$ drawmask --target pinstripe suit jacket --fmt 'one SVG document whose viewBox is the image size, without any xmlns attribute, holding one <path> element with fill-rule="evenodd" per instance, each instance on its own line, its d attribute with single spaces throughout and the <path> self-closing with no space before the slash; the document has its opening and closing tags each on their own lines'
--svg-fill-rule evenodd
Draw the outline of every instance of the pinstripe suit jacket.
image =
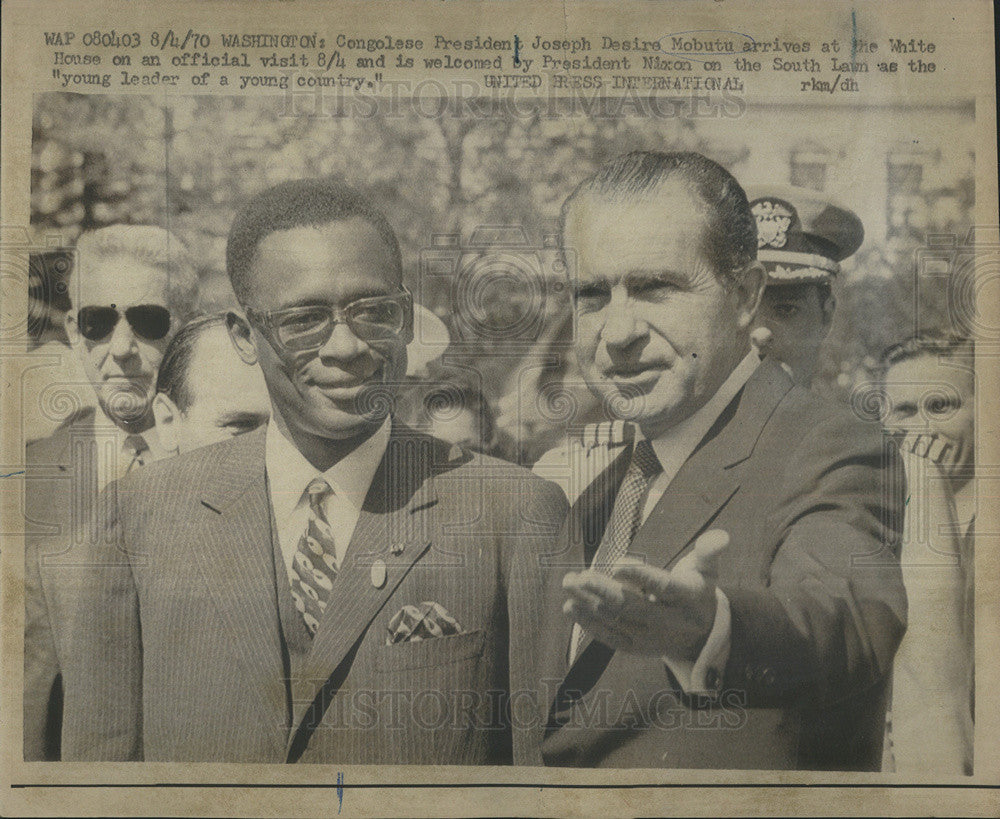
<svg viewBox="0 0 1000 819">
<path fill-rule="evenodd" d="M 511 761 L 513 744 L 530 741 L 530 732 L 510 728 L 504 692 L 525 681 L 541 602 L 537 555 L 549 550 L 567 510 L 559 489 L 522 469 L 463 451 L 396 425 L 368 495 L 317 634 L 298 661 L 290 656 L 290 627 L 296 622 L 286 577 L 278 573 L 265 471 L 263 430 L 150 466 L 110 488 L 109 518 L 96 526 L 79 566 L 80 588 L 65 662 L 66 708 L 63 737 L 64 759 L 358 763 L 497 764 Z M 403 605 L 440 602 L 465 629 L 460 635 L 386 645 L 388 621 Z M 386 566 L 384 582 L 372 566 L 377 560 Z"/>
</svg>

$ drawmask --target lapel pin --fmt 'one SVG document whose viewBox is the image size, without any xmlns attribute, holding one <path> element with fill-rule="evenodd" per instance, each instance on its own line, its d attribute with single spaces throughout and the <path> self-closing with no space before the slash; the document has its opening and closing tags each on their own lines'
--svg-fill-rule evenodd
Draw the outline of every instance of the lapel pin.
<svg viewBox="0 0 1000 819">
<path fill-rule="evenodd" d="M 386 563 L 380 559 L 376 559 L 372 564 L 370 572 L 370 578 L 372 585 L 376 588 L 382 588 L 385 584 L 387 577 L 387 570 Z"/>
<path fill-rule="evenodd" d="M 401 541 L 395 542 L 391 545 L 390 550 L 393 555 L 398 555 L 402 553 L 404 549 L 405 544 Z"/>
</svg>

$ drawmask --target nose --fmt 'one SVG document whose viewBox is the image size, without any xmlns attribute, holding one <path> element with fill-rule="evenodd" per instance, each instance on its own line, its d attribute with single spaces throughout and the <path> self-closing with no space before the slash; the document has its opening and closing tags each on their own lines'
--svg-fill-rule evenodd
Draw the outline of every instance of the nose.
<svg viewBox="0 0 1000 819">
<path fill-rule="evenodd" d="M 129 323 L 124 317 L 120 317 L 112 332 L 109 343 L 109 354 L 116 359 L 124 359 L 136 353 L 136 337 Z"/>
<path fill-rule="evenodd" d="M 324 345 L 319 349 L 318 354 L 321 359 L 348 360 L 352 359 L 363 353 L 368 347 L 362 340 L 357 337 L 346 323 L 342 321 L 337 321 L 334 326 L 330 336 Z"/>
<path fill-rule="evenodd" d="M 624 285 L 618 285 L 612 288 L 609 301 L 606 308 L 606 317 L 602 330 L 602 337 L 606 345 L 610 348 L 616 348 L 627 347 L 643 336 L 646 331 L 646 324 L 635 315 L 635 304 L 629 297 L 627 289 Z"/>
</svg>

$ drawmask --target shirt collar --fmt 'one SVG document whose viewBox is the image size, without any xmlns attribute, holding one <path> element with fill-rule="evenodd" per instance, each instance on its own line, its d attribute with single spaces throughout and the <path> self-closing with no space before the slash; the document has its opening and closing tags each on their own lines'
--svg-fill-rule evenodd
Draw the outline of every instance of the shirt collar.
<svg viewBox="0 0 1000 819">
<path fill-rule="evenodd" d="M 314 467 L 279 429 L 272 413 L 265 432 L 265 460 L 271 499 L 277 521 L 281 520 L 294 511 L 310 481 L 317 477 L 323 477 L 339 497 L 360 509 L 387 447 L 391 426 L 391 418 L 387 418 L 375 433 L 323 473 Z"/>
<path fill-rule="evenodd" d="M 665 466 L 670 463 L 679 455 L 682 462 L 688 458 L 738 392 L 743 388 L 760 364 L 760 358 L 755 350 L 751 349 L 709 400 L 693 414 L 651 441 L 655 453 L 661 464 Z"/>
<path fill-rule="evenodd" d="M 145 454 L 145 460 L 149 462 L 167 457 L 169 453 L 161 446 L 155 426 L 151 427 L 140 433 L 130 433 L 120 427 L 104 412 L 99 404 L 95 409 L 94 426 L 101 429 L 102 435 L 106 431 L 112 434 L 116 443 L 117 451 L 131 459 L 137 454 Z"/>
</svg>

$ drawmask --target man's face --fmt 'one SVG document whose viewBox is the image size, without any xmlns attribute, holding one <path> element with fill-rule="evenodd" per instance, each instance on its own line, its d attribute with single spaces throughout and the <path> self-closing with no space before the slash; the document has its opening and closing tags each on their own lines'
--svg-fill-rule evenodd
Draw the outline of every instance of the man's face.
<svg viewBox="0 0 1000 819">
<path fill-rule="evenodd" d="M 328 341 L 316 351 L 281 353 L 270 344 L 257 326 L 252 329 L 273 407 L 290 431 L 330 439 L 349 439 L 373 430 L 384 418 L 406 370 L 405 339 L 401 336 L 371 342 L 358 338 L 345 322 L 337 322 Z M 306 305 L 345 306 L 358 299 L 383 295 L 395 295 L 401 291 L 401 275 L 390 248 L 366 220 L 354 218 L 317 227 L 299 227 L 267 235 L 259 244 L 250 272 L 251 286 L 246 305 L 259 313 Z"/>
<path fill-rule="evenodd" d="M 770 285 L 766 287 L 754 325 L 767 327 L 772 332 L 772 341 L 768 351 L 769 355 L 786 364 L 791 369 L 795 382 L 808 387 L 815 373 L 821 347 L 829 329 L 833 314 L 834 301 L 813 284 Z"/>
<path fill-rule="evenodd" d="M 148 339 L 132 328 L 125 316 L 125 310 L 138 305 L 168 307 L 167 288 L 169 275 L 165 271 L 122 255 L 106 259 L 82 260 L 80 272 L 72 278 L 75 288 L 73 308 L 66 318 L 67 335 L 82 361 L 85 372 L 95 389 L 102 408 L 119 425 L 138 423 L 147 415 L 155 390 L 156 372 L 172 333 L 155 340 Z M 76 318 L 83 307 L 112 307 L 118 312 L 118 321 L 105 337 L 97 339 L 83 338 Z M 172 331 L 177 325 L 176 317 L 171 318 Z"/>
<path fill-rule="evenodd" d="M 668 181 L 656 192 L 635 202 L 610 201 L 586 195 L 573 204 L 567 218 L 565 242 L 575 253 L 578 268 L 573 286 L 577 326 L 577 352 L 586 382 L 613 408 L 628 408 L 618 415 L 637 421 L 647 435 L 654 436 L 682 421 L 706 403 L 749 350 L 749 329 L 763 276 L 756 267 L 748 279 L 757 282 L 752 287 L 725 289 L 701 249 L 705 209 L 676 181 Z"/>
<path fill-rule="evenodd" d="M 212 326 L 198 337 L 187 375 L 187 391 L 190 401 L 186 409 L 180 411 L 163 395 L 158 395 L 154 405 L 161 440 L 167 450 L 183 453 L 257 428 L 267 422 L 270 412 L 270 401 L 262 372 L 258 366 L 244 363 L 235 350 L 225 326 Z M 164 413 L 169 413 L 166 425 Z"/>
<path fill-rule="evenodd" d="M 888 407 L 882 423 L 887 429 L 908 433 L 942 435 L 955 443 L 954 462 L 957 467 L 971 466 L 974 459 L 974 377 L 971 370 L 958 364 L 955 360 L 933 354 L 924 354 L 892 364 L 885 374 L 884 386 Z"/>
</svg>

